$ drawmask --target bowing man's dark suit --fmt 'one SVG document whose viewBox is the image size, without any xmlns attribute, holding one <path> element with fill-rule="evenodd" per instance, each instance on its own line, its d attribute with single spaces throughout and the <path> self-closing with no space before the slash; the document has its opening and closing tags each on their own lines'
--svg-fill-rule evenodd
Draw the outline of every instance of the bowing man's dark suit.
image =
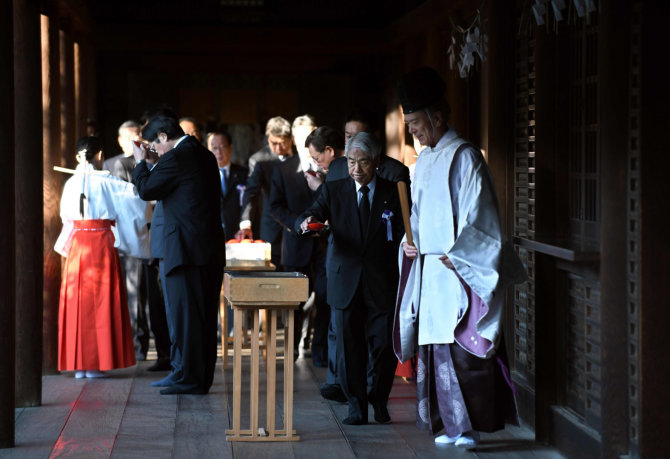
<svg viewBox="0 0 670 459">
<path fill-rule="evenodd" d="M 157 262 L 161 285 L 159 295 L 155 302 L 151 300 L 151 294 L 149 289 L 150 305 L 150 311 L 152 331 L 155 327 L 166 328 L 162 335 L 167 334 L 167 340 L 163 336 L 159 339 L 159 333 L 154 332 L 156 342 L 163 341 L 167 341 L 167 353 L 172 369 L 170 375 L 171 379 L 176 379 L 176 375 L 181 374 L 181 357 L 177 348 L 174 344 L 174 325 L 172 322 L 172 315 L 168 313 L 169 309 L 169 304 L 167 295 L 164 265 L 163 241 L 164 227 L 164 215 L 162 201 L 157 201 L 152 217 L 150 228 L 150 250 L 153 263 L 147 267 L 151 276 L 155 276 L 155 267 Z M 163 307 L 162 314 L 154 309 L 154 305 Z M 158 343 L 156 346 L 159 359 L 161 358 L 164 351 L 158 351 Z M 155 317 L 159 323 L 154 325 Z"/>
<path fill-rule="evenodd" d="M 245 167 L 230 162 L 229 174 L 226 183 L 226 187 L 221 204 L 221 217 L 224 228 L 225 238 L 226 240 L 234 238 L 239 228 L 239 224 L 241 220 L 242 206 L 240 199 L 241 194 L 243 198 L 246 188 L 246 184 L 249 170 Z M 241 191 L 239 187 L 244 187 Z"/>
<path fill-rule="evenodd" d="M 285 271 L 298 271 L 309 276 L 310 282 L 310 290 L 315 291 L 315 300 L 316 316 L 314 322 L 314 338 L 312 342 L 312 358 L 317 366 L 325 366 L 327 361 L 327 331 L 330 315 L 326 300 L 325 249 L 320 238 L 299 238 L 293 228 L 296 218 L 314 203 L 315 193 L 308 187 L 298 155 L 294 155 L 275 168 L 272 179 L 270 202 L 270 213 L 283 227 L 281 251 L 281 263 Z M 302 327 L 295 327 L 297 344 L 300 338 Z M 295 320 L 298 324 L 302 323 L 300 312 Z"/>
<path fill-rule="evenodd" d="M 299 229 L 300 223 L 310 215 L 323 222 L 329 220 L 333 237 L 331 255 L 327 263 L 327 293 L 328 303 L 333 309 L 337 334 L 337 370 L 341 386 L 349 402 L 349 416 L 367 423 L 367 404 L 369 399 L 375 409 L 380 406 L 385 410 L 392 384 L 397 361 L 393 352 L 391 339 L 393 315 L 398 283 L 397 254 L 399 242 L 403 234 L 401 213 L 397 189 L 393 183 L 377 176 L 367 232 L 363 236 L 359 229 L 358 199 L 354 179 L 348 178 L 325 183 L 313 205 L 296 220 L 295 229 Z M 392 241 L 387 240 L 387 227 L 381 217 L 385 210 L 392 212 Z M 369 355 L 373 378 L 369 398 L 366 389 L 366 364 Z"/>
<path fill-rule="evenodd" d="M 217 315 L 225 258 L 225 246 L 220 214 L 221 184 L 215 157 L 193 137 L 186 136 L 170 151 L 163 155 L 153 169 L 149 169 L 144 161 L 140 161 L 133 172 L 133 181 L 141 198 L 145 200 L 162 200 L 164 214 L 163 255 L 167 294 L 175 336 L 175 344 L 181 352 L 182 371 L 174 385 L 166 388 L 160 393 L 207 393 L 212 384 L 217 350 Z"/>
</svg>

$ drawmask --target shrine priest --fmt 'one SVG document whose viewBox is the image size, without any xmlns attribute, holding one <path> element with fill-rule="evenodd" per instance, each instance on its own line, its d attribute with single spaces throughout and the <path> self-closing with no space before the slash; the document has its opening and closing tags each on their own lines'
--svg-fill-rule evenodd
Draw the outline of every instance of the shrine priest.
<svg viewBox="0 0 670 459">
<path fill-rule="evenodd" d="M 414 260 L 407 286 L 418 285 L 416 289 L 406 288 L 403 303 L 418 305 L 418 333 L 419 355 L 417 370 L 418 426 L 438 435 L 435 443 L 451 443 L 463 447 L 474 447 L 479 441 L 479 431 L 492 432 L 504 428 L 505 421 L 516 422 L 517 416 L 501 333 L 501 320 L 506 286 L 524 280 L 523 267 L 510 245 L 504 242 L 492 177 L 480 151 L 458 135 L 448 123 L 450 108 L 444 97 L 446 84 L 433 68 L 421 68 L 404 75 L 398 83 L 397 91 L 409 132 L 425 147 L 418 158 L 412 188 L 411 227 L 414 247 L 403 241 L 402 248 L 406 256 Z"/>
</svg>

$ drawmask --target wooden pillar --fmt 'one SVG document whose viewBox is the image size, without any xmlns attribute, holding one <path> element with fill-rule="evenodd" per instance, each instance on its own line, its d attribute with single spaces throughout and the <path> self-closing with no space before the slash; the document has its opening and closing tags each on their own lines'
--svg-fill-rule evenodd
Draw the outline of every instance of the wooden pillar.
<svg viewBox="0 0 670 459">
<path fill-rule="evenodd" d="M 670 450 L 670 438 L 667 427 L 670 423 L 670 394 L 667 389 L 670 370 L 670 360 L 664 355 L 670 344 L 667 326 L 670 315 L 666 290 L 670 276 L 667 262 L 670 256 L 670 245 L 667 239 L 670 216 L 667 209 L 667 198 L 670 194 L 670 182 L 667 177 L 670 166 L 670 157 L 667 153 L 667 130 L 670 123 L 667 108 L 670 101 L 665 63 L 665 39 L 670 3 L 657 0 L 641 2 L 641 27 L 640 114 L 639 127 L 641 131 L 640 154 L 640 303 L 640 325 L 639 374 L 640 388 L 639 401 L 640 411 L 630 414 L 638 418 L 640 427 L 640 447 L 639 456 L 644 458 L 667 457 Z"/>
<path fill-rule="evenodd" d="M 86 129 L 87 111 L 88 107 L 87 102 L 87 82 L 85 46 L 79 42 L 74 42 L 73 46 L 74 68 L 74 82 L 75 104 L 75 122 L 76 133 L 75 138 L 78 139 L 86 135 Z"/>
<path fill-rule="evenodd" d="M 60 53 L 60 75 L 61 79 L 60 83 L 61 93 L 61 148 L 62 162 L 68 167 L 74 168 L 76 165 L 75 154 L 76 140 L 75 97 L 74 68 L 74 49 L 72 37 L 68 32 L 61 29 L 59 33 Z"/>
<path fill-rule="evenodd" d="M 601 257 L 600 269 L 601 313 L 601 344 L 602 348 L 601 389 L 602 425 L 600 431 L 602 438 L 601 445 L 602 457 L 615 457 L 628 453 L 627 402 L 627 341 L 627 290 L 626 286 L 627 224 L 627 169 L 629 109 L 625 99 L 629 89 L 629 61 L 621 56 L 629 56 L 630 2 L 603 2 L 599 15 L 599 73 L 602 77 L 599 81 L 599 111 L 600 135 Z"/>
<path fill-rule="evenodd" d="M 44 246 L 43 331 L 43 372 L 48 373 L 57 373 L 58 343 L 58 314 L 61 276 L 61 258 L 53 248 L 62 226 L 59 209 L 64 179 L 62 174 L 53 170 L 54 165 L 65 165 L 62 161 L 60 148 L 61 144 L 60 125 L 60 70 L 59 33 L 57 20 L 46 16 L 41 16 L 42 34 L 42 95 L 43 117 L 43 193 L 44 231 L 43 242 Z"/>
<path fill-rule="evenodd" d="M 29 0 L 14 0 L 14 16 L 15 136 L 15 213 L 16 281 L 16 315 L 16 406 L 36 406 L 41 404 L 42 348 L 42 306 L 43 239 L 42 192 L 39 186 L 42 181 L 42 135 L 40 17 L 39 3 Z"/>
<path fill-rule="evenodd" d="M 15 384 L 15 276 L 14 253 L 14 104 L 13 27 L 12 2 L 0 2 L 0 89 L 4 102 L 0 107 L 0 194 L 3 198 L 2 211 L 3 225 L 0 226 L 0 251 L 3 255 L 3 260 L 0 264 L 0 325 L 0 368 L 0 407 L 0 449 L 14 446 L 15 410 L 14 390 Z"/>
<path fill-rule="evenodd" d="M 87 107 L 86 106 L 87 117 L 95 121 L 98 131 L 100 132 L 101 128 L 97 111 L 97 78 L 95 52 L 93 46 L 86 44 L 83 46 L 84 56 L 84 64 L 85 62 L 84 72 L 86 83 L 85 87 L 86 91 L 85 95 Z"/>
</svg>

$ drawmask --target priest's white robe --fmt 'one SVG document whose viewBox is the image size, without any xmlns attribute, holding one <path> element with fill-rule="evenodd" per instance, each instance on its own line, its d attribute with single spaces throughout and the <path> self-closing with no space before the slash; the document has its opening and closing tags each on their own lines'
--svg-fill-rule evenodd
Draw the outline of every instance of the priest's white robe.
<svg viewBox="0 0 670 459">
<path fill-rule="evenodd" d="M 504 242 L 497 206 L 497 201 L 489 170 L 481 153 L 468 144 L 454 157 L 460 146 L 467 143 L 450 128 L 434 147 L 426 147 L 418 157 L 411 193 L 412 199 L 411 224 L 414 242 L 423 258 L 423 268 L 413 270 L 413 276 L 421 276 L 420 283 L 413 277 L 407 283 L 421 286 L 411 290 L 412 296 L 403 299 L 403 303 L 412 302 L 418 306 L 418 345 L 453 343 L 455 329 L 468 307 L 468 296 L 458 276 L 487 304 L 488 310 L 478 321 L 476 327 L 477 334 L 491 342 L 491 346 L 482 357 L 489 357 L 494 353 L 500 332 L 500 322 L 505 288 L 512 283 L 518 283 L 525 279 L 523 267 L 510 244 Z M 445 267 L 439 259 L 445 253 L 455 266 L 455 272 Z M 418 257 L 413 263 L 421 263 Z"/>
</svg>

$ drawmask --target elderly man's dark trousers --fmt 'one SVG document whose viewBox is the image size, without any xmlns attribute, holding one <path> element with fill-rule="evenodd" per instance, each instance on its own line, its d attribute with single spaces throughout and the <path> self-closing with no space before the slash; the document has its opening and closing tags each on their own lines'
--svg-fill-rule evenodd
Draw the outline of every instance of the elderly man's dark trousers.
<svg viewBox="0 0 670 459">
<path fill-rule="evenodd" d="M 349 403 L 349 415 L 367 422 L 368 410 L 368 401 L 375 406 L 386 406 L 393 382 L 397 361 L 393 352 L 392 343 L 393 305 L 377 305 L 362 279 L 351 303 L 344 309 L 333 309 L 337 336 L 337 370 L 340 383 Z M 368 365 L 371 376 L 371 387 L 368 395 L 367 371 Z"/>
<path fill-rule="evenodd" d="M 217 353 L 217 316 L 219 297 L 223 275 L 223 266 L 210 265 L 206 266 L 180 266 L 175 268 L 166 275 L 166 287 L 169 304 L 168 315 L 174 327 L 175 344 L 181 357 L 181 374 L 177 374 L 176 385 L 169 387 L 175 393 L 207 393 L 212 384 Z"/>
</svg>

